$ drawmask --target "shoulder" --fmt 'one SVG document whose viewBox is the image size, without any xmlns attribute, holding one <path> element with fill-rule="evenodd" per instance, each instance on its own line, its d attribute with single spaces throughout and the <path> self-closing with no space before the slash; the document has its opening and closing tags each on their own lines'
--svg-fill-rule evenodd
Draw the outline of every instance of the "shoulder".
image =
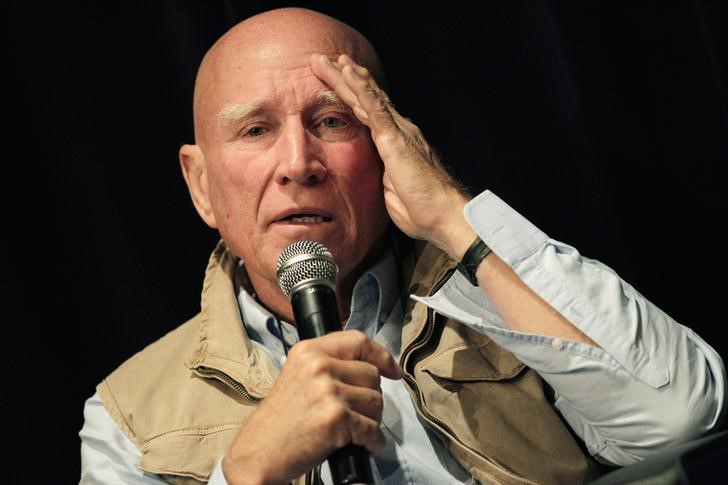
<svg viewBox="0 0 728 485">
<path fill-rule="evenodd" d="M 138 411 L 144 406 L 144 413 L 148 415 L 165 395 L 172 397 L 174 389 L 190 378 L 190 370 L 187 363 L 199 352 L 202 344 L 199 337 L 201 321 L 199 314 L 147 346 L 124 362 L 97 386 L 97 391 L 106 409 L 125 433 L 135 442 L 139 421 L 143 419 Z"/>
<path fill-rule="evenodd" d="M 201 344 L 199 336 L 200 335 L 201 315 L 199 314 L 194 317 L 147 346 L 128 359 L 109 375 L 105 380 L 120 383 L 131 379 L 136 388 L 139 384 L 138 378 L 146 380 L 157 375 L 167 375 L 180 367 L 186 368 L 185 362 L 198 351 Z"/>
</svg>

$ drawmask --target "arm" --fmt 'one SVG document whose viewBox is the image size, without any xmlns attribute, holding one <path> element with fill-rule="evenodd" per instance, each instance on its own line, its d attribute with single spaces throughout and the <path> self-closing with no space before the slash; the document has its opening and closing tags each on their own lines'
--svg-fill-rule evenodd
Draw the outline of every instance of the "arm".
<svg viewBox="0 0 728 485">
<path fill-rule="evenodd" d="M 574 248 L 551 239 L 492 193 L 484 192 L 466 206 L 466 216 L 478 233 L 530 289 L 592 339 L 600 344 L 598 348 L 578 341 L 511 330 L 503 320 L 485 294 L 457 273 L 433 298 L 417 298 L 442 313 L 457 319 L 486 334 L 540 374 L 556 392 L 555 406 L 595 456 L 611 464 L 625 465 L 646 457 L 667 445 L 690 440 L 719 426 L 724 412 L 725 372 L 720 356 L 691 330 L 678 324 L 605 265 L 580 255 Z"/>
<path fill-rule="evenodd" d="M 397 113 L 385 93 L 381 91 L 367 69 L 357 65 L 347 55 L 342 55 L 336 65 L 323 55 L 313 55 L 311 61 L 313 70 L 323 80 L 329 84 L 352 109 L 361 122 L 368 126 L 385 168 L 383 179 L 386 207 L 394 223 L 410 237 L 426 240 L 434 244 L 456 261 L 460 260 L 476 236 L 476 231 L 467 223 L 463 211 L 469 200 L 447 173 L 415 125 Z M 594 344 L 592 340 L 547 304 L 522 281 L 511 268 L 492 252 L 480 267 L 477 274 L 480 285 L 504 317 L 511 329 L 561 337 Z"/>
<path fill-rule="evenodd" d="M 385 167 L 384 182 L 386 207 L 397 226 L 411 237 L 430 241 L 458 262 L 477 234 L 494 249 L 477 270 L 479 288 L 474 288 L 456 274 L 453 278 L 458 290 L 439 299 L 422 299 L 439 311 L 482 330 L 543 376 L 557 392 L 555 405 L 594 454 L 599 454 L 604 460 L 621 465 L 638 460 L 668 444 L 688 440 L 716 427 L 722 420 L 726 374 L 720 357 L 692 331 L 676 323 L 605 266 L 582 257 L 572 248 L 553 241 L 500 201 L 486 200 L 493 195 L 486 192 L 470 203 L 444 170 L 415 125 L 398 114 L 367 71 L 344 55 L 335 63 L 320 55 L 311 57 L 313 71 L 342 97 L 361 121 L 368 125 Z M 450 303 L 465 294 L 471 303 L 481 301 L 494 308 L 503 325 L 492 325 L 484 315 L 470 316 Z M 450 283 L 440 291 L 446 293 Z"/>
</svg>

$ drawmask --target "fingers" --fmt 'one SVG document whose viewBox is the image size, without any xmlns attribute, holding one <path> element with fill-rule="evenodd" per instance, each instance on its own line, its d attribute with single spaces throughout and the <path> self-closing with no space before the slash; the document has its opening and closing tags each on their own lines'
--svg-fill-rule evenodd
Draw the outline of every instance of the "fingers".
<svg viewBox="0 0 728 485">
<path fill-rule="evenodd" d="M 368 338 L 365 334 L 357 330 L 346 330 L 328 334 L 319 338 L 301 341 L 293 347 L 292 352 L 300 353 L 321 351 L 334 358 L 347 361 L 362 361 L 371 364 L 377 368 L 380 374 L 391 379 L 398 379 L 402 377 L 402 371 L 387 349 Z"/>
<path fill-rule="evenodd" d="M 383 397 L 380 390 L 348 384 L 342 381 L 328 380 L 318 391 L 328 397 L 320 402 L 321 429 L 329 429 L 329 441 L 335 443 L 338 449 L 350 442 L 366 447 L 371 453 L 380 453 L 385 445 L 385 438 L 379 426 L 382 417 L 383 407 Z"/>
<path fill-rule="evenodd" d="M 383 398 L 380 386 L 380 374 L 396 378 L 401 375 L 399 368 L 387 350 L 358 331 L 339 331 L 318 338 L 301 341 L 292 348 L 282 370 L 269 394 L 244 423 L 238 436 L 223 461 L 226 477 L 240 480 L 245 483 L 258 474 L 274 478 L 275 483 L 287 483 L 322 461 L 334 451 L 349 443 L 363 446 L 373 453 L 380 453 L 385 445 L 385 438 L 379 426 L 383 410 Z"/>
<path fill-rule="evenodd" d="M 331 369 L 331 375 L 342 382 L 354 386 L 363 387 L 375 390 L 380 390 L 380 376 L 378 368 L 370 363 L 359 361 L 353 361 L 337 360 L 335 367 Z"/>
<path fill-rule="evenodd" d="M 365 416 L 376 421 L 377 423 L 381 421 L 383 406 L 383 399 L 381 391 L 339 383 L 335 392 L 346 404 L 349 409 L 360 415 Z"/>
<path fill-rule="evenodd" d="M 331 407 L 323 409 L 322 415 L 327 418 L 320 423 L 320 428 L 329 430 L 327 441 L 332 444 L 334 449 L 339 449 L 350 443 L 366 447 L 369 451 L 375 454 L 381 452 L 385 445 L 385 438 L 379 426 L 379 420 L 355 412 L 348 408 L 332 403 Z"/>
<path fill-rule="evenodd" d="M 290 350 L 286 367 L 295 366 L 300 372 L 295 373 L 308 383 L 306 395 L 312 404 L 310 408 L 317 411 L 317 429 L 327 430 L 327 441 L 339 448 L 350 442 L 366 447 L 371 453 L 380 453 L 386 441 L 379 427 L 383 409 L 383 398 L 380 386 L 380 373 L 397 379 L 402 373 L 387 350 L 358 331 L 352 330 L 332 333 L 315 339 L 301 341 Z"/>
<path fill-rule="evenodd" d="M 359 120 L 370 128 L 374 135 L 388 129 L 397 127 L 396 112 L 393 105 L 384 91 L 380 89 L 375 80 L 368 69 L 355 63 L 350 57 L 344 54 L 340 55 L 335 64 L 328 57 L 322 54 L 313 54 L 310 59 L 310 64 L 315 74 L 332 88 L 352 110 Z"/>
<path fill-rule="evenodd" d="M 335 64 L 326 56 L 322 54 L 313 54 L 309 60 L 310 65 L 315 75 L 329 85 L 352 110 L 361 122 L 368 125 L 368 117 L 366 113 L 362 108 L 356 96 L 347 85 L 341 74 L 341 66 Z"/>
<path fill-rule="evenodd" d="M 379 426 L 378 421 L 360 415 L 355 424 L 351 426 L 351 442 L 357 445 L 366 447 L 369 452 L 373 454 L 379 454 L 384 450 L 386 443 L 386 439 Z"/>
</svg>

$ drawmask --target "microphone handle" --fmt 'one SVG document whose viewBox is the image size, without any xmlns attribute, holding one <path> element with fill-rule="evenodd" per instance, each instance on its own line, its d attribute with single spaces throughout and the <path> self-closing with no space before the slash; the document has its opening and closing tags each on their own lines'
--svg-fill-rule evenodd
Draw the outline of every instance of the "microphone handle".
<svg viewBox="0 0 728 485">
<path fill-rule="evenodd" d="M 293 311 L 300 339 L 306 339 L 318 337 L 331 332 L 341 330 L 341 319 L 339 315 L 337 302 L 334 290 L 325 285 L 312 285 L 295 292 L 292 296 L 291 301 Z M 372 485 L 373 481 L 368 451 L 364 447 L 351 443 L 333 452 L 328 458 L 329 465 L 333 481 L 337 485 Z"/>
</svg>

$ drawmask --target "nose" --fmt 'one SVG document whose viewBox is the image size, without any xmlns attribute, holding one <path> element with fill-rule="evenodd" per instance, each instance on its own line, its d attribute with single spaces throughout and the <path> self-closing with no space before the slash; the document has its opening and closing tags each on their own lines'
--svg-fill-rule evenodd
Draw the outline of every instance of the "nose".
<svg viewBox="0 0 728 485">
<path fill-rule="evenodd" d="M 314 185 L 322 181 L 326 177 L 327 169 L 317 153 L 315 141 L 311 139 L 311 135 L 300 120 L 288 122 L 282 131 L 282 135 L 276 141 L 276 148 L 277 166 L 275 176 L 276 182 L 283 185 L 291 182 L 302 185 Z"/>
</svg>

